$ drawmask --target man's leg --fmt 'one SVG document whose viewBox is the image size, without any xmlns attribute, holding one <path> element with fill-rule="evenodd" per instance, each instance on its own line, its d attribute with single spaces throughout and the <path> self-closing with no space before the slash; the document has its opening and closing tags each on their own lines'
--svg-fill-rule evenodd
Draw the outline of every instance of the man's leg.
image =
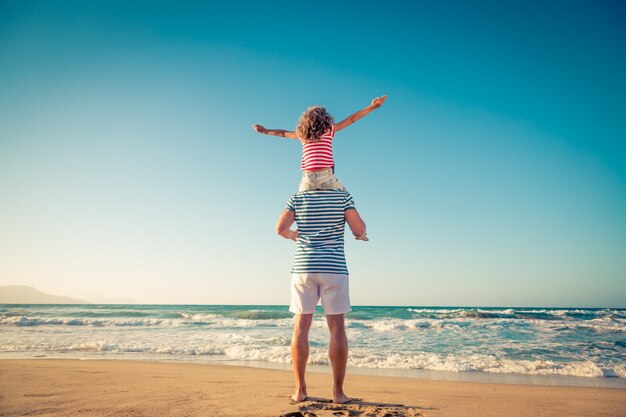
<svg viewBox="0 0 626 417">
<path fill-rule="evenodd" d="M 309 331 L 312 321 L 313 314 L 296 314 L 294 322 L 294 329 L 291 342 L 292 361 L 295 379 L 295 392 L 291 397 L 292 400 L 298 402 L 303 401 L 307 396 L 307 392 L 305 380 L 305 371 L 309 353 L 309 348 L 308 339 Z"/>
<path fill-rule="evenodd" d="M 330 332 L 330 337 L 329 356 L 333 372 L 333 401 L 336 403 L 344 403 L 350 401 L 350 398 L 346 396 L 343 390 L 343 383 L 345 378 L 348 353 L 348 343 L 344 321 L 344 313 L 337 315 L 327 315 L 327 321 Z"/>
</svg>

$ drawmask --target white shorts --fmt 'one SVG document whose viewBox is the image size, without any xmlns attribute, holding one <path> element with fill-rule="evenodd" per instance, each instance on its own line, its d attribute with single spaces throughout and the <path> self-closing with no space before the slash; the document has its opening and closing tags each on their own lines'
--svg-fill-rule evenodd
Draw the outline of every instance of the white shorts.
<svg viewBox="0 0 626 417">
<path fill-rule="evenodd" d="M 347 313 L 351 310 L 349 295 L 349 282 L 347 274 L 313 273 L 304 273 L 300 274 L 292 274 L 290 311 L 296 314 L 312 314 L 320 299 L 326 315 L 335 315 Z"/>
<path fill-rule="evenodd" d="M 346 190 L 345 188 L 335 176 L 332 167 L 326 170 L 315 172 L 304 171 L 298 191 L 322 190 L 339 189 Z"/>
</svg>

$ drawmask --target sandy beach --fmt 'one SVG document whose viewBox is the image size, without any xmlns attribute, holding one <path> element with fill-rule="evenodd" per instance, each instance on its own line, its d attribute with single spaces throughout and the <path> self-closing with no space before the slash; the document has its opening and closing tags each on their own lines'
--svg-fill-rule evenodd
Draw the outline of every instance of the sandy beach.
<svg viewBox="0 0 626 417">
<path fill-rule="evenodd" d="M 362 400 L 350 405 L 336 405 L 325 402 L 330 396 L 330 374 L 314 373 L 308 375 L 309 394 L 320 400 L 294 404 L 287 399 L 292 389 L 292 373 L 285 371 L 232 366 L 111 360 L 43 360 L 0 360 L 0 416 L 234 416 L 279 416 L 284 414 L 311 416 L 428 416 L 436 417 L 539 416 L 624 416 L 626 408 L 626 390 L 571 387 L 556 387 L 439 381 L 358 375 L 348 375 L 346 383 L 347 394 Z"/>
</svg>

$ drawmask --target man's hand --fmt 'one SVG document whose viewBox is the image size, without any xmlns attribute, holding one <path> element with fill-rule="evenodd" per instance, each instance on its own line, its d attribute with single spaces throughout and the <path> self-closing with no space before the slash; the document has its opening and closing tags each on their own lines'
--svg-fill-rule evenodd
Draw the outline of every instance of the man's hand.
<svg viewBox="0 0 626 417">
<path fill-rule="evenodd" d="M 384 95 L 381 97 L 377 97 L 372 100 L 370 107 L 375 108 L 379 108 L 385 101 L 387 97 L 388 96 Z"/>
<path fill-rule="evenodd" d="M 368 239 L 367 234 L 365 234 L 361 236 L 355 236 L 355 238 L 356 240 L 369 241 L 369 237 Z"/>
<path fill-rule="evenodd" d="M 296 240 L 298 236 L 298 232 L 296 229 L 295 231 L 290 229 L 291 225 L 295 222 L 295 213 L 289 209 L 285 208 L 281 213 L 277 222 L 276 227 L 276 233 L 286 239 Z"/>
<path fill-rule="evenodd" d="M 267 133 L 267 129 L 263 126 L 258 124 L 253 124 L 252 127 L 256 132 L 261 133 Z"/>
</svg>

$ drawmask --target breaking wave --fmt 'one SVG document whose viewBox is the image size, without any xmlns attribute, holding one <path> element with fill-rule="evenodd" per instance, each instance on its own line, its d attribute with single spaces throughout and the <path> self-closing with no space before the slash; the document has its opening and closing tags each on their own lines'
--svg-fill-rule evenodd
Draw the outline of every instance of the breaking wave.
<svg viewBox="0 0 626 417">
<path fill-rule="evenodd" d="M 470 308 L 403 307 L 357 307 L 347 315 L 346 325 L 350 341 L 349 366 L 364 368 L 555 375 L 600 378 L 626 378 L 626 311 L 622 309 Z M 188 360 L 258 361 L 272 363 L 290 363 L 289 347 L 293 318 L 284 306 L 159 306 L 107 305 L 53 306 L 21 305 L 17 306 L 0 306 L 0 359 L 3 354 L 38 356 L 137 358 Z M 312 323 L 310 363 L 328 365 L 328 330 L 323 314 L 317 314 Z"/>
</svg>

